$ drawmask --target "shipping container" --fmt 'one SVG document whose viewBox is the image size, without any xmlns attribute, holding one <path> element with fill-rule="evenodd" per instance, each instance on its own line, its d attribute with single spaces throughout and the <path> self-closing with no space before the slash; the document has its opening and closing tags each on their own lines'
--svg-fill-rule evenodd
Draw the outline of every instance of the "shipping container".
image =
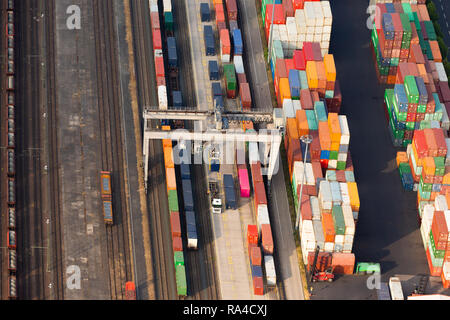
<svg viewBox="0 0 450 320">
<path fill-rule="evenodd" d="M 112 196 L 111 185 L 111 172 L 107 171 L 102 171 L 100 172 L 101 184 L 101 196 L 107 198 L 111 197 Z"/>
<path fill-rule="evenodd" d="M 107 224 L 113 225 L 113 218 L 112 201 L 108 199 L 102 199 L 102 205 L 104 221 Z"/>
<path fill-rule="evenodd" d="M 172 237 L 181 237 L 181 231 L 180 216 L 179 212 L 172 212 L 174 211 L 170 212 L 170 220 Z"/>
<path fill-rule="evenodd" d="M 390 277 L 389 282 L 389 286 L 392 300 L 404 300 L 404 298 L 403 291 L 400 279 L 397 277 Z"/>
<path fill-rule="evenodd" d="M 272 235 L 271 226 L 270 224 L 262 224 L 261 227 L 261 241 L 262 247 L 264 254 L 266 254 L 273 255 L 274 249 L 273 239 Z"/>
<path fill-rule="evenodd" d="M 210 11 L 209 4 L 207 3 L 201 3 L 200 6 L 200 11 L 201 21 L 204 22 L 209 22 L 211 17 L 210 16 Z"/>
</svg>

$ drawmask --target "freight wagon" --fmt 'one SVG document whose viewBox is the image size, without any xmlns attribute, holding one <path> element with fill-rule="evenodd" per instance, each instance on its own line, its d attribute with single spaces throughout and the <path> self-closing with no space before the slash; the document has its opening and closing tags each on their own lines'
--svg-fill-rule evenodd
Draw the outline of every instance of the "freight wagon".
<svg viewBox="0 0 450 320">
<path fill-rule="evenodd" d="M 8 279 L 8 295 L 9 299 L 16 299 L 17 297 L 16 279 L 16 276 L 12 275 L 10 275 Z"/>
<path fill-rule="evenodd" d="M 112 201 L 109 199 L 102 199 L 102 208 L 104 219 L 104 223 L 112 225 L 113 223 L 113 218 Z"/>
<path fill-rule="evenodd" d="M 11 230 L 15 230 L 16 226 L 16 212 L 14 207 L 9 207 L 8 210 L 8 229 Z"/>
<path fill-rule="evenodd" d="M 14 230 L 9 230 L 7 233 L 7 243 L 8 249 L 10 249 L 15 250 L 17 245 L 16 244 L 16 234 Z"/>
<path fill-rule="evenodd" d="M 14 46 L 14 36 L 7 36 L 6 40 L 7 39 L 6 43 L 7 41 L 7 47 L 8 49 L 12 48 L 13 50 Z"/>
<path fill-rule="evenodd" d="M 7 5 L 7 11 L 9 11 L 13 12 L 14 10 L 14 0 L 8 0 Z"/>
<path fill-rule="evenodd" d="M 15 175 L 15 151 L 12 149 L 7 149 L 7 155 L 6 159 L 7 163 L 6 168 L 7 166 L 7 175 L 10 177 L 14 177 Z"/>
<path fill-rule="evenodd" d="M 15 178 L 13 178 L 9 177 L 7 180 L 7 203 L 9 206 L 13 206 L 16 204 L 15 183 Z"/>
<path fill-rule="evenodd" d="M 17 269 L 17 259 L 16 250 L 11 249 L 9 250 L 8 251 L 8 269 L 11 273 L 15 273 Z"/>
<path fill-rule="evenodd" d="M 9 36 L 14 36 L 14 24 L 12 23 L 7 23 L 6 26 L 6 35 Z"/>
<path fill-rule="evenodd" d="M 6 84 L 6 89 L 9 91 L 13 91 L 15 87 L 14 88 L 14 84 L 15 80 L 13 75 L 9 75 L 8 77 L 7 75 Z"/>
<path fill-rule="evenodd" d="M 111 198 L 112 194 L 111 187 L 111 172 L 107 171 L 102 171 L 100 172 L 101 186 L 101 197 L 104 198 Z"/>
</svg>

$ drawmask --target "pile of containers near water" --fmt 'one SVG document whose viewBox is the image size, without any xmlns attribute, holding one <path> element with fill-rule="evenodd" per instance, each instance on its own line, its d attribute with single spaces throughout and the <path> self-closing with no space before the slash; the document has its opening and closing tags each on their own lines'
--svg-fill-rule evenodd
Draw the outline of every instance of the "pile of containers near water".
<svg viewBox="0 0 450 320">
<path fill-rule="evenodd" d="M 303 260 L 310 267 L 313 262 L 315 248 L 320 247 L 318 267 L 322 271 L 332 266 L 335 273 L 353 274 L 355 259 L 352 249 L 356 223 L 360 206 L 358 191 L 349 150 L 350 136 L 346 115 L 339 115 L 342 98 L 337 80 L 334 56 L 328 53 L 328 42 L 324 48 L 321 35 L 329 40 L 331 31 L 332 17 L 329 1 L 283 1 L 283 4 L 275 4 L 275 10 L 273 38 L 270 54 L 270 66 L 273 78 L 278 107 L 274 109 L 274 121 L 285 126 L 284 144 L 286 151 L 294 204 L 296 213 L 300 205 L 299 227 Z M 266 35 L 269 41 L 268 25 L 270 23 L 272 6 L 262 1 L 262 13 L 265 21 Z M 311 136 L 312 140 L 308 148 L 301 138 L 306 135 Z M 283 33 L 278 40 L 277 32 L 288 28 L 287 36 Z M 312 24 L 311 12 L 314 12 L 318 25 Z M 296 22 L 296 32 L 292 31 Z M 300 42 L 300 46 L 293 45 Z"/>
<path fill-rule="evenodd" d="M 385 112 L 394 146 L 406 147 L 406 151 L 398 151 L 397 156 L 397 163 L 403 187 L 410 191 L 417 191 L 417 206 L 421 233 L 431 276 L 441 276 L 444 287 L 448 288 L 450 283 L 450 249 L 449 245 L 450 215 L 449 207 L 450 203 L 450 140 L 447 135 L 450 125 L 448 114 L 450 103 L 450 91 L 433 24 L 430 20 L 425 1 L 417 1 L 409 3 L 394 3 L 385 0 L 390 3 L 377 4 L 372 40 L 378 75 L 380 82 L 395 86 L 385 90 L 384 102 Z"/>
</svg>

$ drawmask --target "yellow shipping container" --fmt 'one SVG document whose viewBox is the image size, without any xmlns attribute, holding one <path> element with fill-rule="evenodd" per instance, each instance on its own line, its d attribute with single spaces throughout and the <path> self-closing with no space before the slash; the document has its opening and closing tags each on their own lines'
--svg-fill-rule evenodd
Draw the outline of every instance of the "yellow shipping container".
<svg viewBox="0 0 450 320">
<path fill-rule="evenodd" d="M 360 201 L 357 186 L 356 182 L 347 182 L 350 200 L 351 208 L 352 206 L 352 211 L 354 211 L 358 212 L 360 208 Z"/>
<path fill-rule="evenodd" d="M 423 169 L 426 175 L 429 176 L 434 176 L 435 174 L 435 163 L 433 157 L 425 157 L 423 163 Z"/>
<path fill-rule="evenodd" d="M 337 113 L 329 113 L 328 116 L 328 124 L 330 132 L 330 137 L 332 142 L 335 142 L 340 143 L 341 136 L 341 132 L 338 115 Z"/>
<path fill-rule="evenodd" d="M 318 87 L 318 76 L 317 72 L 316 63 L 315 61 L 307 61 L 306 68 L 307 77 L 308 81 L 309 88 L 313 89 L 317 89 Z"/>
<path fill-rule="evenodd" d="M 334 82 L 336 81 L 336 71 L 334 57 L 332 54 L 326 54 L 324 57 L 324 62 L 326 75 L 327 81 Z"/>
<path fill-rule="evenodd" d="M 446 173 L 443 178 L 443 184 L 450 184 L 450 172 L 448 173 Z"/>
<path fill-rule="evenodd" d="M 333 142 L 332 140 L 331 145 L 330 151 L 339 151 L 340 143 L 341 142 Z"/>
<path fill-rule="evenodd" d="M 284 100 L 285 99 L 290 99 L 291 97 L 290 91 L 289 82 L 288 78 L 280 78 L 279 89 L 279 93 L 281 101 L 282 104 Z"/>
<path fill-rule="evenodd" d="M 419 74 L 423 79 L 425 84 L 428 84 L 429 82 L 429 80 L 427 74 L 426 69 L 424 64 L 417 64 L 417 69 L 418 67 Z"/>
</svg>

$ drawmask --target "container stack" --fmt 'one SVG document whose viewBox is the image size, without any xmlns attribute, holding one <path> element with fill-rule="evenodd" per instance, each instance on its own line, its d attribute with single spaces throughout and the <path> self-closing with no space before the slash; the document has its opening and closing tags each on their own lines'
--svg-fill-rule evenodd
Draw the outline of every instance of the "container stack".
<svg viewBox="0 0 450 320">
<path fill-rule="evenodd" d="M 273 47 L 270 65 L 272 73 L 277 101 L 277 106 L 284 109 L 288 108 L 296 110 L 302 109 L 309 110 L 313 110 L 315 102 L 322 102 L 327 105 L 329 111 L 339 113 L 342 100 L 336 77 L 336 70 L 334 58 L 332 54 L 321 55 L 318 43 L 305 42 L 303 50 L 294 50 L 293 58 L 285 59 L 278 46 Z M 293 114 L 288 110 L 284 110 L 285 114 Z"/>
<path fill-rule="evenodd" d="M 442 57 L 440 52 L 435 30 L 432 22 L 428 14 L 427 8 L 423 1 L 418 4 L 394 2 L 390 1 L 392 3 L 378 3 L 375 15 L 372 32 L 372 44 L 373 52 L 376 63 L 376 70 L 380 83 L 391 84 L 395 83 L 396 76 L 399 63 L 413 61 L 419 58 L 423 55 L 429 60 L 437 62 L 442 62 Z"/>
<path fill-rule="evenodd" d="M 332 27 L 332 13 L 329 1 L 275 1 L 274 5 L 272 1 L 262 0 L 261 5 L 262 9 L 261 14 L 262 17 L 267 41 L 280 41 L 283 52 L 286 57 L 292 57 L 295 49 L 303 49 L 304 42 L 315 42 L 319 43 L 321 53 L 324 55 L 328 53 Z M 273 26 L 271 29 L 272 15 L 273 11 Z M 272 29 L 272 36 L 269 35 Z"/>
</svg>

